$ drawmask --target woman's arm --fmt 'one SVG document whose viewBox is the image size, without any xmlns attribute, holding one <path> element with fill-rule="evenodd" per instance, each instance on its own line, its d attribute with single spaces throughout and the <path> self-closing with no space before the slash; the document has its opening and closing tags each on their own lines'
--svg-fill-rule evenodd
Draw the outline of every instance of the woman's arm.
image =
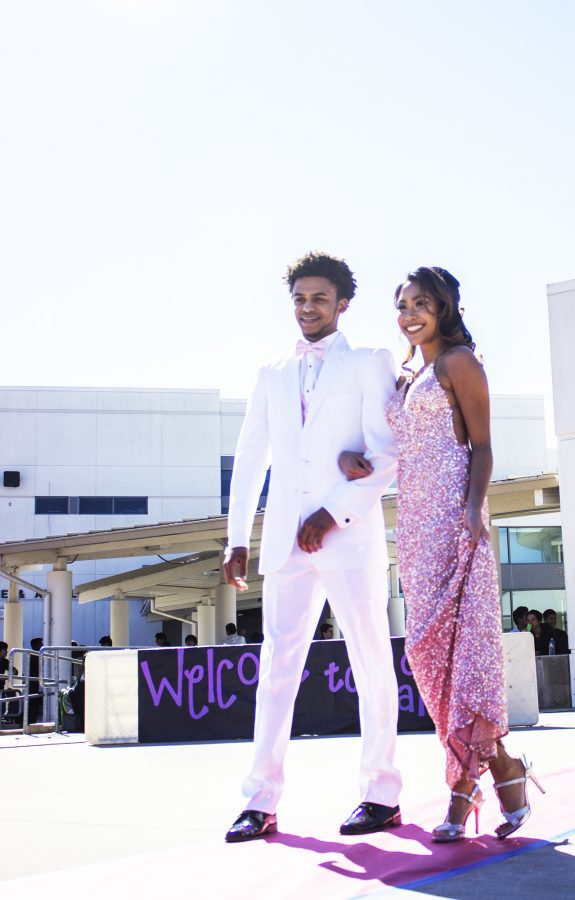
<svg viewBox="0 0 575 900">
<path fill-rule="evenodd" d="M 471 460 L 469 485 L 464 518 L 464 523 L 470 532 L 474 547 L 482 534 L 488 536 L 481 517 L 481 509 L 486 496 L 492 471 L 493 461 L 490 433 L 489 395 L 486 377 L 482 366 L 471 352 L 466 347 L 452 351 L 445 356 L 442 367 L 458 405 L 465 425 L 471 449 Z"/>
</svg>

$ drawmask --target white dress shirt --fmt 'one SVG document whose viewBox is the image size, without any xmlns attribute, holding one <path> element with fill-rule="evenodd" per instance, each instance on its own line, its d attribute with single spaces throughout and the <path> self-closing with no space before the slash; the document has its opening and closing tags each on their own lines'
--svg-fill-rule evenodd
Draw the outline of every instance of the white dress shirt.
<svg viewBox="0 0 575 900">
<path fill-rule="evenodd" d="M 302 354 L 300 362 L 300 387 L 302 406 L 302 416 L 304 420 L 311 398 L 314 389 L 318 379 L 325 357 L 329 353 L 340 332 L 336 331 L 316 343 L 325 348 L 325 353 L 322 359 L 314 353 L 311 348 L 317 345 L 309 342 L 310 351 Z"/>
</svg>

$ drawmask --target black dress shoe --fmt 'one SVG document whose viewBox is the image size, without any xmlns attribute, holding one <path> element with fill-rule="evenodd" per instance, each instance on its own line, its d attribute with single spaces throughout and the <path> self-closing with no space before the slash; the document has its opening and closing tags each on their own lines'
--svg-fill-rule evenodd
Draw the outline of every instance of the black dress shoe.
<svg viewBox="0 0 575 900">
<path fill-rule="evenodd" d="M 340 833 L 346 835 L 354 835 L 375 832 L 401 825 L 401 815 L 399 806 L 391 807 L 371 802 L 362 802 L 345 822 L 340 826 Z"/>
<path fill-rule="evenodd" d="M 244 810 L 236 820 L 228 831 L 225 838 L 226 842 L 240 842 L 262 837 L 277 832 L 277 818 L 275 814 L 269 814 L 255 810 Z"/>
</svg>

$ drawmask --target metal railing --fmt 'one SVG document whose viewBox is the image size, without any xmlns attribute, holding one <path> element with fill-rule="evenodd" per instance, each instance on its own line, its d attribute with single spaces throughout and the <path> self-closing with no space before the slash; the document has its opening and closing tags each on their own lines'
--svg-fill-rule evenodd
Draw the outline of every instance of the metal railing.
<svg viewBox="0 0 575 900">
<path fill-rule="evenodd" d="M 79 667 L 78 677 L 81 677 L 84 665 L 84 657 L 86 653 L 94 651 L 101 652 L 111 652 L 129 649 L 142 649 L 137 646 L 121 646 L 113 647 L 97 645 L 93 646 L 81 646 L 73 645 L 57 646 L 44 646 L 39 653 L 39 682 L 45 696 L 47 691 L 53 691 L 58 701 L 61 687 L 65 687 L 71 684 L 72 666 Z M 62 733 L 62 723 L 56 709 L 54 725 L 55 733 Z"/>
<path fill-rule="evenodd" d="M 22 730 L 24 734 L 29 734 L 29 712 L 31 699 L 42 698 L 43 702 L 43 721 L 46 721 L 50 695 L 54 692 L 48 688 L 40 690 L 41 686 L 38 674 L 30 675 L 30 661 L 32 657 L 40 657 L 40 652 L 25 648 L 12 648 L 9 653 L 8 662 L 9 660 L 8 674 L 5 678 L 4 688 L 18 692 L 15 696 L 1 697 L 0 702 L 8 708 L 9 703 L 19 703 L 19 710 L 16 716 L 3 714 L 7 718 L 18 719 L 22 716 Z M 18 673 L 14 665 L 14 656 L 22 654 L 23 664 L 23 673 Z M 37 691 L 30 691 L 32 681 L 39 686 Z"/>
<path fill-rule="evenodd" d="M 22 730 L 24 734 L 31 734 L 30 727 L 33 723 L 29 723 L 30 700 L 42 697 L 42 724 L 53 724 L 55 733 L 61 733 L 62 729 L 58 707 L 60 691 L 73 683 L 74 677 L 81 677 L 85 654 L 92 651 L 110 651 L 141 648 L 132 646 L 118 647 L 63 645 L 43 646 L 39 652 L 26 648 L 12 648 L 9 653 L 9 666 L 7 676 L 3 676 L 4 687 L 19 692 L 15 697 L 0 697 L 0 711 L 10 703 L 19 703 L 19 709 L 16 715 L 9 717 L 19 719 L 22 715 Z M 39 657 L 38 674 L 32 675 L 32 680 L 38 684 L 38 691 L 30 692 L 31 682 L 29 671 L 31 657 Z M 14 664 L 14 657 L 22 653 L 23 663 L 23 673 L 17 673 Z"/>
</svg>

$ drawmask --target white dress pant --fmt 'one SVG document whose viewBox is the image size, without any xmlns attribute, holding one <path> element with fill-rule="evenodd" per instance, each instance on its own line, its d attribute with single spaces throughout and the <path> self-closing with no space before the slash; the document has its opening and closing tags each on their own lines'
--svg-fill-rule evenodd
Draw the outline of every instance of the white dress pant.
<svg viewBox="0 0 575 900">
<path fill-rule="evenodd" d="M 312 554 L 307 554 L 296 547 L 282 570 L 265 576 L 263 592 L 263 618 L 264 640 L 261 651 L 259 681 L 256 698 L 253 768 L 243 784 L 243 792 L 249 799 L 247 808 L 274 814 L 284 786 L 284 760 L 291 731 L 294 706 L 310 644 L 326 597 L 343 631 L 358 694 L 361 729 L 363 738 L 360 771 L 360 799 L 390 806 L 397 805 L 401 784 L 400 774 L 394 765 L 398 710 L 397 682 L 393 664 L 387 613 L 387 572 L 383 567 L 378 569 L 317 572 Z"/>
</svg>

